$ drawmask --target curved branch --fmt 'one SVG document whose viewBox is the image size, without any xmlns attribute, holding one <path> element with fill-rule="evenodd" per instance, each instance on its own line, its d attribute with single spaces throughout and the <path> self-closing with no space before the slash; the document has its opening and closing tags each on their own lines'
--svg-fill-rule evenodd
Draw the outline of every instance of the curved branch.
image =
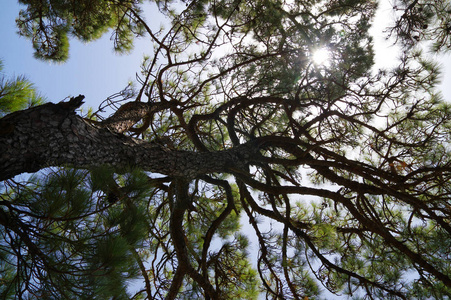
<svg viewBox="0 0 451 300">
<path fill-rule="evenodd" d="M 189 185 L 189 180 L 185 178 L 176 178 L 174 182 L 175 193 L 175 197 L 171 214 L 170 227 L 170 231 L 178 261 L 178 268 L 181 268 L 180 272 L 186 273 L 204 289 L 205 293 L 213 299 L 219 299 L 218 294 L 207 278 L 205 278 L 196 271 L 191 264 L 186 245 L 183 227 L 184 214 L 190 205 L 191 199 L 188 193 Z"/>
</svg>

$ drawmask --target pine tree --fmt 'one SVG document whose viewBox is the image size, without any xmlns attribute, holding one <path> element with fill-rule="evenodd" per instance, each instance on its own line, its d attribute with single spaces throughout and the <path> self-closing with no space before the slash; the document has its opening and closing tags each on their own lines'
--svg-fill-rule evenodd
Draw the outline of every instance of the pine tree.
<svg viewBox="0 0 451 300">
<path fill-rule="evenodd" d="M 3 182 L 0 204 L 0 275 L 0 292 L 3 298 L 90 299 L 255 299 L 261 294 L 270 299 L 320 299 L 325 288 L 332 294 L 371 299 L 447 299 L 451 294 L 451 206 L 450 107 L 436 90 L 440 68 L 421 49 L 425 44 L 442 53 L 450 48 L 450 1 L 427 0 L 393 3 L 394 19 L 386 34 L 404 50 L 396 68 L 379 70 L 374 64 L 373 38 L 368 34 L 378 2 L 365 0 L 284 0 L 155 1 L 158 11 L 168 19 L 169 28 L 152 31 L 142 1 L 20 1 L 27 5 L 18 18 L 19 33 L 31 39 L 39 58 L 61 61 L 67 58 L 69 37 L 90 41 L 112 29 L 116 49 L 123 51 L 132 48 L 134 37 L 146 37 L 154 43 L 154 54 L 144 58 L 137 93 L 127 88 L 100 104 L 99 110 L 84 118 L 74 111 L 82 104 L 83 95 L 65 102 L 44 104 L 24 109 L 31 96 L 6 81 L 0 95 L 0 178 Z M 317 50 L 329 53 L 325 65 L 312 61 Z M 14 177 L 24 172 L 34 173 L 25 183 Z M 100 114 L 107 105 L 116 110 L 110 117 Z M 255 240 L 253 245 L 257 258 L 253 262 L 248 238 Z"/>
</svg>

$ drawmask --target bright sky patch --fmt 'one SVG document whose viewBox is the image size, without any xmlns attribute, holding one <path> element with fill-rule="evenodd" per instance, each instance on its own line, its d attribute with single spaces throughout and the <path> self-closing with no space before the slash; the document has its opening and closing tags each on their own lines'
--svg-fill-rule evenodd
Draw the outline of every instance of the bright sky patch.
<svg viewBox="0 0 451 300">
<path fill-rule="evenodd" d="M 313 62 L 317 65 L 329 66 L 330 53 L 328 49 L 326 48 L 321 48 L 313 52 L 313 58 L 312 56 Z"/>
</svg>

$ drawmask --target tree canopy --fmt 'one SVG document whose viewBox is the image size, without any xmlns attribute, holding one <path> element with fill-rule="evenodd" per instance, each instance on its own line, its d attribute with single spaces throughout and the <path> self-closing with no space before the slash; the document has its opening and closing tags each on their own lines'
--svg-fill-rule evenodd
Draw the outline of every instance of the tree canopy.
<svg viewBox="0 0 451 300">
<path fill-rule="evenodd" d="M 0 81 L 0 190 L 0 297 L 7 299 L 258 299 L 322 299 L 331 293 L 357 299 L 448 299 L 451 294 L 451 108 L 436 89 L 440 76 L 439 68 L 427 51 L 444 53 L 450 50 L 451 4 L 449 0 L 397 0 L 392 3 L 393 15 L 384 34 L 402 49 L 395 67 L 383 70 L 374 64 L 374 41 L 369 32 L 379 1 L 366 0 L 231 0 L 201 1 L 86 0 L 78 1 L 19 0 L 26 5 L 17 19 L 20 34 L 32 40 L 37 58 L 62 62 L 69 57 L 69 40 L 74 37 L 87 42 L 111 33 L 115 49 L 124 53 L 132 48 L 135 36 L 153 41 L 153 52 L 144 58 L 137 77 L 138 88 L 129 86 L 99 104 L 99 109 L 82 116 L 74 111 L 82 105 L 83 95 L 58 103 L 38 103 L 31 85 L 23 79 Z M 151 29 L 151 14 L 163 14 L 168 22 L 157 31 Z M 319 64 L 312 59 L 318 49 L 328 54 L 327 63 Z M 16 175 L 32 173 L 26 180 Z"/>
</svg>

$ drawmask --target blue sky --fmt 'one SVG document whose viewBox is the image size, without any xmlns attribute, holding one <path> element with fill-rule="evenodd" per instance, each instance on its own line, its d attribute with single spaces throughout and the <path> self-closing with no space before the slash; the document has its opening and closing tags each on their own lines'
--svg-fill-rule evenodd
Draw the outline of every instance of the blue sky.
<svg viewBox="0 0 451 300">
<path fill-rule="evenodd" d="M 75 40 L 70 41 L 70 58 L 66 63 L 60 64 L 51 63 L 34 59 L 31 41 L 18 36 L 15 21 L 21 7 L 15 0 L 4 0 L 0 6 L 0 38 L 2 42 L 0 48 L 0 57 L 3 61 L 4 67 L 3 72 L 8 76 L 25 75 L 50 102 L 58 102 L 69 96 L 75 96 L 81 94 L 86 96 L 86 104 L 95 108 L 99 105 L 102 100 L 124 88 L 130 80 L 135 80 L 135 74 L 140 71 L 140 64 L 144 53 L 152 54 L 152 43 L 147 40 L 138 40 L 132 53 L 125 55 L 119 55 L 113 52 L 113 45 L 108 32 L 100 39 L 90 43 L 85 43 Z M 161 22 L 158 18 L 152 26 L 158 28 Z"/>
<path fill-rule="evenodd" d="M 136 72 L 140 72 L 140 65 L 144 53 L 152 54 L 152 42 L 144 39 L 136 41 L 134 50 L 130 54 L 122 55 L 115 54 L 109 32 L 100 39 L 86 44 L 76 40 L 70 40 L 70 57 L 68 61 L 62 64 L 57 64 L 34 59 L 31 41 L 18 36 L 15 21 L 21 6 L 14 0 L 4 0 L 0 6 L 0 39 L 3 43 L 0 47 L 0 57 L 3 61 L 5 74 L 10 76 L 25 75 L 49 101 L 58 102 L 69 96 L 74 96 L 81 94 L 86 96 L 86 105 L 96 108 L 106 98 L 124 88 L 130 80 L 134 81 Z M 446 100 L 451 103 L 451 55 L 439 57 L 444 69 L 441 88 Z M 376 61 L 383 62 L 396 57 L 396 50 L 385 45 L 376 49 Z M 149 14 L 151 28 L 158 28 L 163 20 L 158 18 L 155 14 Z M 387 25 L 386 21 L 376 20 L 376 24 Z M 390 8 L 386 7 L 384 12 L 380 15 L 386 16 Z M 150 13 L 152 8 L 147 9 Z M 378 39 L 382 41 L 382 36 Z"/>
</svg>

